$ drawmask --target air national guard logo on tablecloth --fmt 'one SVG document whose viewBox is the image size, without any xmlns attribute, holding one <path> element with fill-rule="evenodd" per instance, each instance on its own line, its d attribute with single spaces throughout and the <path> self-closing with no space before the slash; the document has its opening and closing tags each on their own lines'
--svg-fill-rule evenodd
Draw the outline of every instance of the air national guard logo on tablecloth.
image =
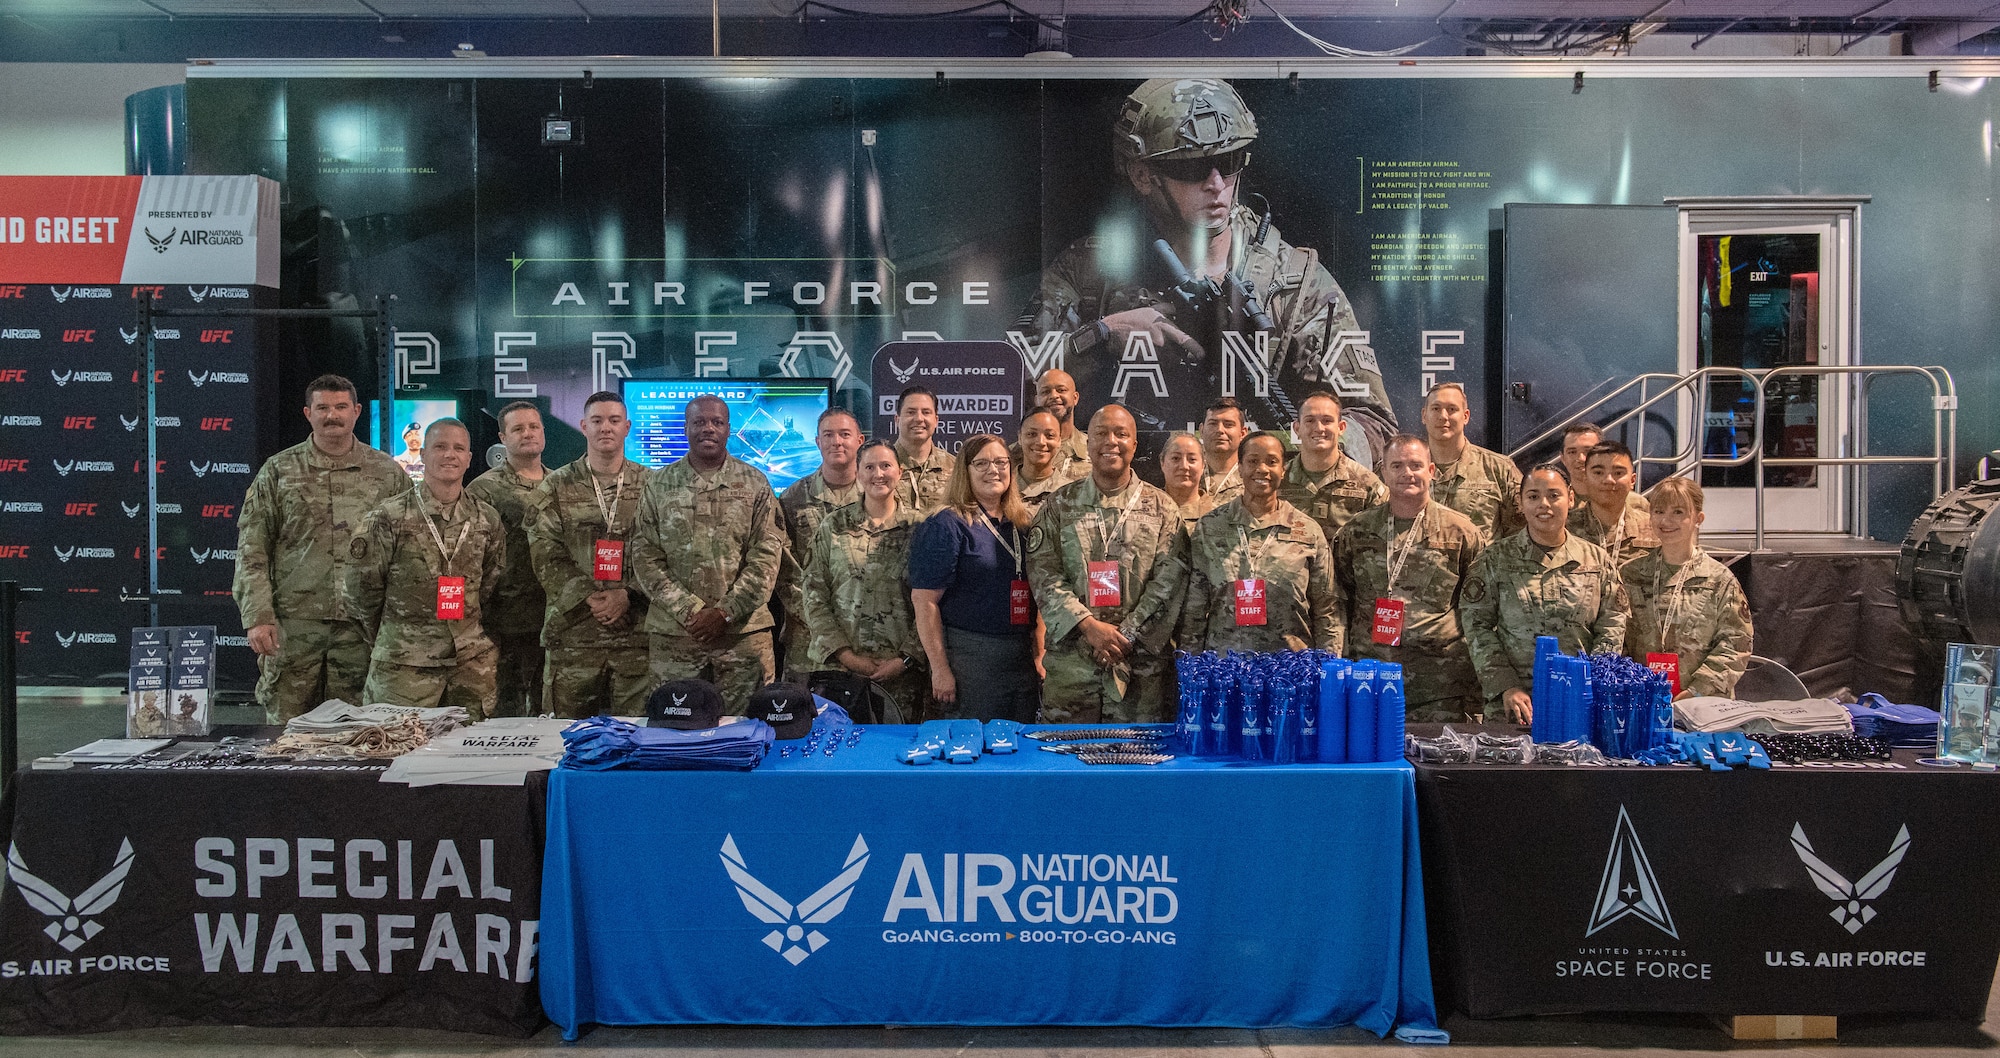
<svg viewBox="0 0 2000 1058">
<path fill-rule="evenodd" d="M 1886 856 L 1857 881 L 1851 882 L 1817 856 L 1800 823 L 1796 823 L 1790 835 L 1793 848 L 1819 890 L 1837 903 L 1829 914 L 1851 934 L 1856 933 L 1876 916 L 1876 910 L 1866 902 L 1885 894 L 1911 845 L 1907 824 L 1900 828 Z"/>
<path fill-rule="evenodd" d="M 806 928 L 828 923 L 846 908 L 854 887 L 868 863 L 870 853 L 863 836 L 857 835 L 839 874 L 797 905 L 791 904 L 751 874 L 731 835 L 726 835 L 720 851 L 722 862 L 745 908 L 759 920 L 776 927 L 761 940 L 795 967 L 830 941 L 820 930 Z"/>
</svg>

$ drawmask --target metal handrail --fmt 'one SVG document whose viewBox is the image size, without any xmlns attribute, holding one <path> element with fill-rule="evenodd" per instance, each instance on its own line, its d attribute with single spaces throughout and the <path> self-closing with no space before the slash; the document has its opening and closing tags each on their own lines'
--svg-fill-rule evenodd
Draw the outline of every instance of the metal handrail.
<svg viewBox="0 0 2000 1058">
<path fill-rule="evenodd" d="M 1748 453 L 1730 457 L 1709 456 L 1704 451 L 1706 429 L 1699 427 L 1669 456 L 1647 456 L 1644 452 L 1644 420 L 1633 459 L 1635 464 L 1660 463 L 1683 469 L 1752 465 L 1754 469 L 1754 548 L 1763 550 L 1766 532 L 1765 467 L 1854 467 L 1931 464 L 1933 471 L 1933 499 L 1955 487 L 1957 393 L 1950 372 L 1942 366 L 1884 365 L 1790 365 L 1766 369 L 1704 367 L 1683 375 L 1655 372 L 1638 375 L 1576 411 L 1536 433 L 1509 453 L 1514 459 L 1638 387 L 1640 401 L 1600 424 L 1605 432 L 1639 417 L 1668 398 L 1697 388 L 1696 416 L 1705 416 L 1710 379 L 1720 376 L 1747 380 L 1755 387 L 1755 410 Z M 1783 377 L 1853 375 L 1869 376 L 1851 397 L 1857 448 L 1866 449 L 1867 390 L 1876 375 L 1909 373 L 1923 377 L 1932 386 L 1933 444 L 1930 455 L 1900 456 L 1858 454 L 1851 456 L 1775 457 L 1765 456 L 1765 416 L 1771 380 Z M 1671 379 L 1671 384 L 1658 393 L 1648 394 L 1649 383 Z"/>
</svg>

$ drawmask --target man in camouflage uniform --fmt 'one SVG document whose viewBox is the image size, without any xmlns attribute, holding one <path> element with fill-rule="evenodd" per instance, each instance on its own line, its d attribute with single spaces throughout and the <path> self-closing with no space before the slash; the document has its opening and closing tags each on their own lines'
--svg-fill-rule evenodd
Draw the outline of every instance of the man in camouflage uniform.
<svg viewBox="0 0 2000 1058">
<path fill-rule="evenodd" d="M 1323 382 L 1353 395 L 1347 414 L 1363 427 L 1347 437 L 1354 454 L 1370 463 L 1368 442 L 1393 434 L 1396 422 L 1373 350 L 1340 335 L 1361 331 L 1351 303 L 1312 249 L 1290 245 L 1264 216 L 1238 203 L 1240 181 L 1258 131 L 1257 121 L 1236 91 L 1223 81 L 1188 78 L 1147 80 L 1128 96 L 1113 127 L 1114 165 L 1140 206 L 1097 224 L 1098 233 L 1071 244 L 1048 267 L 1016 326 L 1031 337 L 1062 333 L 1062 365 L 1073 374 L 1087 404 L 1123 399 L 1150 436 L 1184 427 L 1220 389 L 1226 357 L 1256 356 L 1255 331 L 1268 325 L 1270 397 L 1249 397 L 1252 418 L 1269 425 L 1294 418 L 1288 395 Z M 1192 278 L 1176 296 L 1177 277 L 1152 246 L 1163 237 Z M 1229 331 L 1246 343 L 1234 347 Z"/>
<path fill-rule="evenodd" d="M 1425 397 L 1422 415 L 1437 472 L 1432 488 L 1432 499 L 1465 515 L 1485 536 L 1489 544 L 1519 530 L 1523 523 L 1516 499 L 1521 476 L 1514 464 L 1502 455 L 1471 443 L 1464 434 L 1470 415 L 1464 388 L 1458 383 L 1446 382 L 1435 385 Z"/>
<path fill-rule="evenodd" d="M 1166 646 L 1178 613 L 1184 574 L 1173 552 L 1179 529 L 1179 509 L 1165 492 L 1140 480 L 1130 469 L 1137 442 L 1137 423 L 1122 405 L 1101 407 L 1091 420 L 1088 445 L 1093 469 L 1090 477 L 1064 487 L 1043 505 L 1029 531 L 1027 573 L 1046 631 L 1042 719 L 1046 723 L 1154 722 L 1168 718 L 1167 694 L 1172 670 Z"/>
<path fill-rule="evenodd" d="M 1240 444 L 1246 434 L 1246 427 L 1241 407 L 1233 397 L 1221 397 L 1206 408 L 1200 425 L 1200 438 L 1203 450 L 1204 468 L 1201 479 L 1201 492 L 1212 498 L 1213 505 L 1225 504 L 1241 494 L 1242 484 L 1238 462 Z"/>
<path fill-rule="evenodd" d="M 647 469 L 623 455 L 630 424 L 621 396 L 603 390 L 588 397 L 579 426 L 587 445 L 585 456 L 550 473 L 536 497 L 529 530 L 530 559 L 549 600 L 539 634 L 549 656 L 543 701 L 556 716 L 642 715 L 652 686 L 645 626 L 649 601 L 639 588 L 632 562 L 632 543 Z"/>
<path fill-rule="evenodd" d="M 260 677 L 255 693 L 269 723 L 281 723 L 333 697 L 358 704 L 368 669 L 368 648 L 353 614 L 344 608 L 337 588 L 343 578 L 351 540 L 366 513 L 385 498 L 411 489 L 409 477 L 388 455 L 359 443 L 353 433 L 360 411 L 353 384 L 338 375 L 322 375 L 309 384 L 304 414 L 312 428 L 311 438 L 274 455 L 259 470 L 248 489 L 239 516 L 238 558 L 232 591 L 250 645 L 259 657 Z"/>
<path fill-rule="evenodd" d="M 903 469 L 903 477 L 898 487 L 898 502 L 927 515 L 941 508 L 955 461 L 953 456 L 934 443 L 937 421 L 937 398 L 927 387 L 911 386 L 901 392 L 896 403 L 896 450 Z"/>
<path fill-rule="evenodd" d="M 1461 629 L 1458 610 L 1462 586 L 1483 546 L 1483 536 L 1464 515 L 1429 498 L 1434 468 L 1428 443 L 1421 437 L 1400 434 L 1386 445 L 1383 467 L 1388 476 L 1387 503 L 1355 515 L 1331 541 L 1336 577 L 1343 593 L 1349 655 L 1401 664 L 1404 675 L 1407 719 L 1412 722 L 1460 722 L 1482 715 L 1484 698 Z M 1378 608 L 1386 612 L 1378 635 Z"/>
<path fill-rule="evenodd" d="M 802 571 L 810 565 L 815 534 L 826 514 L 859 501 L 862 491 L 856 479 L 856 456 L 863 441 L 859 421 L 848 411 L 836 408 L 820 413 L 815 440 L 822 456 L 822 467 L 789 486 L 779 498 L 789 544 L 779 575 L 777 596 L 783 608 L 785 625 L 782 669 L 788 681 L 803 685 L 810 673 L 818 667 L 808 655 L 813 636 L 802 591 Z"/>
<path fill-rule="evenodd" d="M 1058 447 L 1052 467 L 1062 484 L 1087 476 L 1090 471 L 1087 449 L 1087 432 L 1076 427 L 1073 421 L 1077 408 L 1078 395 L 1073 377 L 1059 368 L 1050 368 L 1037 378 L 1034 406 L 1048 413 L 1056 424 Z M 1023 463 L 1022 444 L 1018 439 L 1009 448 L 1009 454 L 1018 469 Z"/>
<path fill-rule="evenodd" d="M 527 533 L 530 499 L 546 474 L 541 457 L 545 447 L 544 426 L 537 406 L 524 400 L 507 404 L 498 415 L 506 460 L 481 474 L 465 487 L 469 493 L 496 509 L 506 527 L 508 562 L 491 599 L 486 600 L 482 624 L 498 651 L 496 716 L 537 715 L 541 709 L 544 652 L 539 641 L 546 598 L 530 561 Z"/>
<path fill-rule="evenodd" d="M 1587 500 L 1573 509 L 1568 522 L 1569 531 L 1604 548 L 1617 566 L 1658 548 L 1660 542 L 1653 530 L 1648 512 L 1633 511 L 1628 501 L 1633 494 L 1634 468 L 1631 453 L 1624 444 L 1613 441 L 1594 445 L 1586 455 L 1586 479 L 1575 484 Z"/>
<path fill-rule="evenodd" d="M 1188 581 L 1177 635 L 1182 650 L 1264 652 L 1319 648 L 1341 653 L 1343 646 L 1342 608 L 1326 538 L 1314 520 L 1279 496 L 1288 457 L 1281 437 L 1262 430 L 1244 439 L 1238 462 L 1244 481 L 1243 494 L 1199 519 L 1183 544 Z M 1251 600 L 1244 597 L 1246 582 L 1259 590 Z"/>
<path fill-rule="evenodd" d="M 434 421 L 424 433 L 424 482 L 387 499 L 364 517 L 361 531 L 351 542 L 343 589 L 372 647 L 364 701 L 422 708 L 458 706 L 476 723 L 490 713 L 496 697 L 496 649 L 481 627 L 483 604 L 492 598 L 506 563 L 506 530 L 498 512 L 463 489 L 463 477 L 471 462 L 470 434 L 460 421 L 448 417 Z"/>
<path fill-rule="evenodd" d="M 1329 389 L 1317 389 L 1303 398 L 1294 430 L 1299 442 L 1299 454 L 1288 462 L 1280 493 L 1282 498 L 1318 523 L 1329 542 L 1356 515 L 1387 500 L 1387 492 L 1377 475 L 1346 455 L 1339 446 L 1346 427 L 1339 398 Z"/>
<path fill-rule="evenodd" d="M 718 398 L 703 396 L 690 401 L 685 412 L 688 452 L 683 458 L 650 474 L 644 489 L 630 557 L 640 586 L 652 602 L 646 621 L 652 677 L 656 684 L 678 679 L 705 679 L 717 686 L 729 708 L 741 712 L 756 689 L 776 676 L 769 603 L 786 543 L 776 499 L 763 473 L 728 454 L 729 408 Z"/>
<path fill-rule="evenodd" d="M 1570 475 L 1573 486 L 1582 490 L 1588 479 L 1587 457 L 1590 450 L 1603 441 L 1603 430 L 1593 422 L 1579 422 L 1565 428 L 1562 445 L 1562 463 Z M 1629 511 L 1640 514 L 1650 513 L 1649 501 L 1637 489 L 1638 473 L 1634 470 L 1634 486 L 1626 495 L 1626 506 Z"/>
<path fill-rule="evenodd" d="M 1475 561 L 1461 591 L 1460 618 L 1474 668 L 1487 700 L 1486 717 L 1526 724 L 1532 720 L 1531 696 L 1537 636 L 1555 636 L 1563 653 L 1622 652 L 1629 605 L 1622 582 L 1606 551 L 1567 532 L 1565 525 L 1574 496 L 1565 477 L 1553 466 L 1535 469 L 1525 480 L 1518 494 L 1528 529 L 1488 545 Z"/>
</svg>

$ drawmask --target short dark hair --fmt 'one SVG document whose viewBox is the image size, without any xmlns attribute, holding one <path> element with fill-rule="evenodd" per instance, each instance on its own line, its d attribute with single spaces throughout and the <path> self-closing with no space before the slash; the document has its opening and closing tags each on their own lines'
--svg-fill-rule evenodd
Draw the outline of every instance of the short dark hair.
<svg viewBox="0 0 2000 1058">
<path fill-rule="evenodd" d="M 618 403 L 622 408 L 626 406 L 622 395 L 618 392 L 606 390 L 600 390 L 591 394 L 584 400 L 582 407 L 586 416 L 591 405 L 602 402 L 611 402 Z"/>
<path fill-rule="evenodd" d="M 460 420 L 454 417 L 442 417 L 430 423 L 424 430 L 424 439 L 426 446 L 432 433 L 443 427 L 454 427 L 466 432 L 469 439 L 470 435 L 469 428 Z"/>
<path fill-rule="evenodd" d="M 685 422 L 692 416 L 695 406 L 703 404 L 713 404 L 722 408 L 725 420 L 730 419 L 730 413 L 728 405 L 722 398 L 710 393 L 704 393 L 693 397 L 688 400 L 683 410 L 683 421 Z"/>
<path fill-rule="evenodd" d="M 1240 461 L 1243 457 L 1249 443 L 1260 438 L 1270 439 L 1277 443 L 1280 451 L 1281 463 L 1288 462 L 1291 453 L 1283 436 L 1279 432 L 1268 430 L 1258 430 L 1247 435 L 1238 445 L 1237 456 Z"/>
<path fill-rule="evenodd" d="M 358 392 L 353 382 L 342 375 L 327 373 L 314 378 L 307 386 L 305 401 L 308 407 L 312 404 L 314 395 L 323 392 L 344 392 L 358 402 Z"/>
<path fill-rule="evenodd" d="M 1315 398 L 1324 398 L 1330 400 L 1335 404 L 1337 411 L 1344 411 L 1344 403 L 1338 393 L 1333 388 L 1322 385 L 1317 385 L 1304 394 L 1297 402 L 1297 406 L 1302 413 L 1305 401 Z"/>
<path fill-rule="evenodd" d="M 815 428 L 817 432 L 829 418 L 838 417 L 846 417 L 854 422 L 858 432 L 861 425 L 858 417 L 852 412 L 845 408 L 837 407 L 829 407 L 817 416 Z"/>
<path fill-rule="evenodd" d="M 1388 453 L 1401 446 L 1416 446 L 1422 448 L 1428 458 L 1432 453 L 1430 443 L 1427 437 L 1422 435 L 1409 433 L 1398 433 L 1390 438 L 1383 446 L 1384 459 L 1386 463 Z"/>
<path fill-rule="evenodd" d="M 1037 404 L 1027 408 L 1022 415 L 1023 423 L 1028 418 L 1034 415 L 1043 414 L 1054 416 L 1054 414 L 1050 408 L 1045 405 Z"/>
<path fill-rule="evenodd" d="M 1204 410 L 1203 418 L 1206 419 L 1209 414 L 1221 411 L 1237 411 L 1239 418 L 1244 418 L 1242 405 L 1233 397 L 1224 396 L 1209 404 Z"/>
<path fill-rule="evenodd" d="M 1586 468 L 1591 459 L 1604 455 L 1617 456 L 1622 456 L 1630 463 L 1634 462 L 1633 454 L 1629 448 L 1621 442 L 1615 441 L 1602 441 L 1587 450 L 1585 457 Z"/>
<path fill-rule="evenodd" d="M 893 444 L 887 440 L 878 438 L 864 442 L 858 451 L 856 457 L 857 465 L 869 450 L 880 447 L 890 453 L 892 458 L 900 467 L 900 459 Z"/>
<path fill-rule="evenodd" d="M 1604 430 L 1594 422 L 1578 422 L 1570 425 L 1564 429 L 1563 436 L 1566 440 L 1570 437 L 1585 433 L 1591 433 L 1602 437 Z"/>
<path fill-rule="evenodd" d="M 929 398 L 935 408 L 938 403 L 936 394 L 930 389 L 922 385 L 912 385 L 900 391 L 895 404 L 895 413 L 900 414 L 907 399 L 913 396 L 921 395 Z"/>
<path fill-rule="evenodd" d="M 1556 474 L 1569 490 L 1574 492 L 1574 484 L 1567 468 L 1561 460 L 1539 463 L 1531 467 L 1523 474 L 1517 487 L 1517 495 L 1524 492 L 1527 483 L 1534 474 L 1542 472 L 1548 472 Z"/>
<path fill-rule="evenodd" d="M 540 419 L 540 411 L 539 406 L 532 402 L 524 400 L 515 400 L 503 406 L 497 416 L 497 420 L 504 429 L 507 416 L 513 412 L 525 410 L 535 412 Z"/>
</svg>

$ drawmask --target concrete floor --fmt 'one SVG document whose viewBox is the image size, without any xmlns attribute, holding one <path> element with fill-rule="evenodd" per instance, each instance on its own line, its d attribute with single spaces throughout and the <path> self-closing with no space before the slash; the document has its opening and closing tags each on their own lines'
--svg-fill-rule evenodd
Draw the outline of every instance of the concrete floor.
<svg viewBox="0 0 2000 1058">
<path fill-rule="evenodd" d="M 1177 1056 L 1264 1058 L 1403 1046 L 1359 1030 L 1266 1030 L 1111 1028 L 884 1028 L 794 1029 L 727 1027 L 596 1028 L 575 1044 L 564 1044 L 553 1026 L 524 1041 L 407 1028 L 290 1030 L 223 1027 L 147 1030 L 60 1038 L 0 1037 L 0 1055 L 138 1058 L 222 1055 L 267 1058 L 315 1056 L 509 1056 L 604 1050 L 632 1056 L 672 1055 L 676 1058 L 746 1058 L 785 1051 L 861 1058 L 890 1053 L 911 1058 L 986 1056 L 1005 1058 L 1141 1058 Z M 1677 1053 L 1777 1049 L 1802 1058 L 1839 1053 L 1840 1058 L 1897 1058 L 1941 1052 L 2000 1050 L 2000 1042 L 1984 1028 L 1954 1023 L 1881 1018 L 1845 1018 L 1837 1040 L 1736 1043 L 1706 1018 L 1682 1015 L 1579 1015 L 1484 1021 L 1448 1016 L 1444 1026 L 1454 1037 L 1449 1053 L 1460 1058 L 1617 1055 L 1628 1058 Z M 99 737 L 122 736 L 122 701 L 70 692 L 24 694 L 21 707 L 22 759 L 62 751 Z M 218 714 L 218 723 L 255 723 L 253 709 L 238 706 Z M 1986 1021 L 2000 1027 L 2000 995 L 1989 996 Z"/>
</svg>

